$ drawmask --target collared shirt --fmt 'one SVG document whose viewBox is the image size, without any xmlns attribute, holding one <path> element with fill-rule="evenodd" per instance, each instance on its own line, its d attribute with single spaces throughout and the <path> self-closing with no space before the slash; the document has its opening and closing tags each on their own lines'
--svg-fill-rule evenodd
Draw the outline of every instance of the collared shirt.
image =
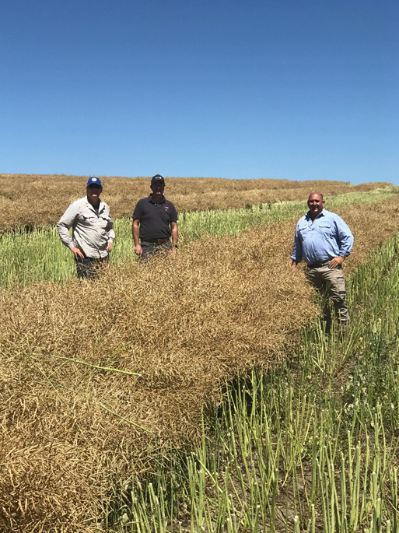
<svg viewBox="0 0 399 533">
<path fill-rule="evenodd" d="M 115 238 L 115 234 L 113 228 L 113 221 L 110 215 L 110 210 L 108 205 L 100 200 L 97 210 L 89 202 L 86 196 L 70 204 L 58 223 L 57 228 L 60 237 L 63 244 L 70 248 L 77 247 L 83 252 L 86 257 L 93 258 L 105 258 L 108 254 L 106 250 L 108 242 L 113 242 Z M 72 226 L 72 239 L 68 230 Z"/>
<path fill-rule="evenodd" d="M 133 212 L 133 220 L 140 220 L 139 232 L 139 236 L 142 241 L 156 239 L 167 239 L 171 237 L 171 223 L 177 222 L 178 216 L 174 205 L 164 197 L 162 199 L 160 203 L 155 203 L 151 196 L 139 200 Z"/>
<path fill-rule="evenodd" d="M 314 219 L 313 223 L 310 215 L 310 211 L 298 221 L 296 228 L 294 247 L 291 258 L 298 263 L 303 259 L 309 265 L 328 261 L 337 256 L 347 257 L 351 252 L 354 240 L 353 236 L 349 228 L 342 218 L 334 213 L 324 210 Z"/>
</svg>

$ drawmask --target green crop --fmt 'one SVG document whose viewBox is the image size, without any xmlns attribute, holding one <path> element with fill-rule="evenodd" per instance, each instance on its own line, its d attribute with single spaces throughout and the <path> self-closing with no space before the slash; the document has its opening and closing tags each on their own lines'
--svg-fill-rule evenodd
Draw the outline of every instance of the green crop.
<svg viewBox="0 0 399 533">
<path fill-rule="evenodd" d="M 144 481 L 132 480 L 129 492 L 116 499 L 103 525 L 110 531 L 127 532 L 273 532 L 344 533 L 355 532 L 398 532 L 399 390 L 397 357 L 399 344 L 399 234 L 373 253 L 371 260 L 359 268 L 349 281 L 348 290 L 352 321 L 350 334 L 341 340 L 336 332 L 326 336 L 321 322 L 315 329 L 303 331 L 300 345 L 284 365 L 267 372 L 257 369 L 227 385 L 223 405 L 203 412 L 203 441 L 194 453 L 179 453 L 168 459 L 160 458 L 162 464 L 153 476 Z"/>
</svg>

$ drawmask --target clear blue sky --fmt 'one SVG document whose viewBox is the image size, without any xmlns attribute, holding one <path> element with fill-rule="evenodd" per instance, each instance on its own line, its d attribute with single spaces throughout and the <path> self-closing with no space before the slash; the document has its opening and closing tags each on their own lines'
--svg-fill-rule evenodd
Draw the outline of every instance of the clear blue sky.
<svg viewBox="0 0 399 533">
<path fill-rule="evenodd" d="M 158 173 L 168 176 L 192 176 L 236 178 L 315 179 L 341 180 L 356 183 L 387 181 L 399 185 L 399 0 L 68 0 L 2 0 L 0 7 L 0 173 L 61 173 L 79 175 L 149 176 Z"/>
</svg>

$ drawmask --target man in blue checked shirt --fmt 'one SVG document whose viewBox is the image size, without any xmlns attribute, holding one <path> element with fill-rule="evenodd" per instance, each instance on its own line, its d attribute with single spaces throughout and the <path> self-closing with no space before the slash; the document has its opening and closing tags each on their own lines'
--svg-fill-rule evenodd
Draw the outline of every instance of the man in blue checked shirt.
<svg viewBox="0 0 399 533">
<path fill-rule="evenodd" d="M 297 222 L 292 260 L 292 271 L 295 271 L 297 264 L 303 260 L 307 263 L 306 274 L 309 281 L 321 292 L 329 297 L 333 302 L 337 316 L 340 322 L 342 334 L 344 333 L 349 321 L 346 297 L 345 281 L 342 269 L 342 264 L 345 258 L 350 255 L 354 240 L 353 236 L 349 228 L 342 218 L 335 214 L 324 209 L 325 202 L 321 193 L 312 193 L 309 197 L 308 202 L 309 212 Z M 331 325 L 331 316 L 327 307 L 324 314 L 327 321 L 327 331 Z"/>
</svg>

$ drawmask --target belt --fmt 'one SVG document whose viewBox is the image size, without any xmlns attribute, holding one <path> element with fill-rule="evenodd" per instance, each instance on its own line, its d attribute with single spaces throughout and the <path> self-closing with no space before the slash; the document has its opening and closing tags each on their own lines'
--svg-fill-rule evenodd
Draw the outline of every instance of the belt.
<svg viewBox="0 0 399 533">
<path fill-rule="evenodd" d="M 331 260 L 328 260 L 324 262 L 315 263 L 307 266 L 310 269 L 317 268 L 328 265 L 330 261 Z"/>
<path fill-rule="evenodd" d="M 146 242 L 156 244 L 162 244 L 169 241 L 171 239 L 167 238 L 163 238 L 165 239 L 149 239 L 141 240 L 142 243 Z"/>
</svg>

